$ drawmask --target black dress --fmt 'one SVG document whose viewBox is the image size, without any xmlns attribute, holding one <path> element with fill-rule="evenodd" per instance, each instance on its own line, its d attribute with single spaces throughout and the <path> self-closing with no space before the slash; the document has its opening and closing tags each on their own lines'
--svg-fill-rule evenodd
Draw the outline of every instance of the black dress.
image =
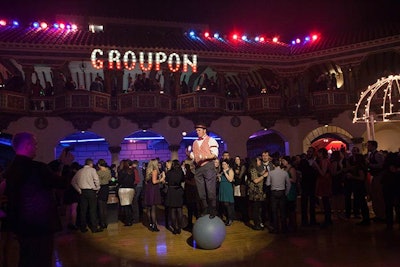
<svg viewBox="0 0 400 267">
<path fill-rule="evenodd" d="M 178 208 L 183 206 L 184 191 L 181 185 L 181 184 L 184 180 L 184 174 L 182 170 L 180 169 L 175 169 L 168 171 L 166 174 L 166 181 L 168 185 L 168 190 L 166 195 L 165 204 L 168 207 Z"/>
</svg>

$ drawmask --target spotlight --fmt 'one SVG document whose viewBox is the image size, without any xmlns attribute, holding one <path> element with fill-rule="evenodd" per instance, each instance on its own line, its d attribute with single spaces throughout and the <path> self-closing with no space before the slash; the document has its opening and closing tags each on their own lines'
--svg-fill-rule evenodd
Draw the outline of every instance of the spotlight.
<svg viewBox="0 0 400 267">
<path fill-rule="evenodd" d="M 247 37 L 248 36 L 244 35 L 240 38 L 244 41 L 247 41 Z"/>
<path fill-rule="evenodd" d="M 71 27 L 72 30 L 75 31 L 76 31 L 78 27 L 77 26 L 76 24 L 72 24 Z"/>
<path fill-rule="evenodd" d="M 209 38 L 210 34 L 209 32 L 205 32 L 204 35 L 205 38 Z"/>
<path fill-rule="evenodd" d="M 275 37 L 271 40 L 275 43 L 279 42 L 278 41 L 278 37 Z"/>
<path fill-rule="evenodd" d="M 58 23 L 54 23 L 53 26 L 53 28 L 58 29 L 60 28 L 60 25 Z"/>
<path fill-rule="evenodd" d="M 260 37 L 258 36 L 256 36 L 254 40 L 257 42 L 259 42 L 260 41 Z"/>
<path fill-rule="evenodd" d="M 302 41 L 298 38 L 296 40 L 297 45 L 298 44 Z"/>
<path fill-rule="evenodd" d="M 305 38 L 305 42 L 309 42 L 310 41 L 310 37 L 308 36 L 306 37 Z"/>
<path fill-rule="evenodd" d="M 213 35 L 215 39 L 219 39 L 220 36 L 219 33 L 214 33 L 214 35 Z"/>
<path fill-rule="evenodd" d="M 35 22 L 31 25 L 35 28 L 39 28 L 39 23 L 37 22 Z"/>
<path fill-rule="evenodd" d="M 313 36 L 312 34 L 312 40 L 314 41 L 318 39 L 318 35 L 314 34 Z"/>
<path fill-rule="evenodd" d="M 259 39 L 259 42 L 264 42 L 265 40 L 265 38 L 261 36 Z"/>
<path fill-rule="evenodd" d="M 233 34 L 232 38 L 233 40 L 237 40 L 238 39 L 238 35 L 237 34 Z"/>
<path fill-rule="evenodd" d="M 195 32 L 194 31 L 190 31 L 189 34 L 189 36 L 193 38 L 194 36 L 195 38 Z"/>
<path fill-rule="evenodd" d="M 65 27 L 66 27 L 64 23 L 60 23 L 59 26 L 60 29 L 65 29 Z"/>
<path fill-rule="evenodd" d="M 40 28 L 45 29 L 48 27 L 48 26 L 46 22 L 43 22 L 40 24 Z"/>
<path fill-rule="evenodd" d="M 18 25 L 19 27 L 19 22 L 15 20 L 12 22 L 12 25 L 17 27 Z"/>
<path fill-rule="evenodd" d="M 0 20 L 0 26 L 6 26 L 6 21 L 4 20 Z"/>
</svg>

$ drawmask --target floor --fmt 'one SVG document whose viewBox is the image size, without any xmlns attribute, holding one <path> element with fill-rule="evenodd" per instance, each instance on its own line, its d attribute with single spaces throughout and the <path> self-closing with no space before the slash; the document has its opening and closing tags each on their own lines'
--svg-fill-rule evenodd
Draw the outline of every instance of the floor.
<svg viewBox="0 0 400 267">
<path fill-rule="evenodd" d="M 179 235 L 175 235 L 166 229 L 160 219 L 160 232 L 150 232 L 142 222 L 129 227 L 116 220 L 115 209 L 111 209 L 109 215 L 112 219 L 107 229 L 100 233 L 83 233 L 66 230 L 56 235 L 55 267 L 123 267 L 146 266 L 227 266 L 231 267 L 242 266 L 294 266 L 298 267 L 359 266 L 384 267 L 400 266 L 400 231 L 397 224 L 393 230 L 387 230 L 384 223 L 372 223 L 368 226 L 357 226 L 358 219 L 341 220 L 335 219 L 333 225 L 325 229 L 317 227 L 299 227 L 295 233 L 283 234 L 271 234 L 267 231 L 254 231 L 241 222 L 235 221 L 232 226 L 226 228 L 226 238 L 218 249 L 206 250 L 198 248 L 190 232 L 184 231 Z M 16 258 L 11 255 L 11 265 L 6 267 L 14 266 Z"/>
</svg>

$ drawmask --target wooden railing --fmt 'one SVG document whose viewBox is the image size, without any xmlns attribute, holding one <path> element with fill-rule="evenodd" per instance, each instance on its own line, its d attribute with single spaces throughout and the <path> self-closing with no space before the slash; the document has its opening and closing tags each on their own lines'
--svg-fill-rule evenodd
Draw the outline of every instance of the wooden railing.
<svg viewBox="0 0 400 267">
<path fill-rule="evenodd" d="M 0 90 L 0 112 L 4 114 L 18 114 L 28 116 L 37 116 L 39 113 L 45 115 L 58 115 L 68 113 L 94 113 L 108 115 L 112 113 L 114 115 L 123 115 L 139 113 L 153 113 L 182 115 L 199 112 L 204 113 L 217 113 L 223 115 L 237 115 L 260 114 L 279 114 L 283 113 L 285 103 L 283 103 L 280 95 L 273 95 L 263 94 L 256 96 L 252 96 L 244 100 L 240 98 L 228 98 L 218 94 L 203 92 L 198 92 L 180 95 L 176 97 L 159 93 L 149 92 L 134 92 L 112 96 L 106 93 L 79 90 L 48 97 L 31 97 L 22 93 Z M 347 108 L 351 109 L 354 105 L 349 99 L 349 94 L 343 91 L 324 91 L 322 92 L 313 92 L 310 96 L 310 103 L 315 112 L 334 109 L 343 110 Z"/>
</svg>

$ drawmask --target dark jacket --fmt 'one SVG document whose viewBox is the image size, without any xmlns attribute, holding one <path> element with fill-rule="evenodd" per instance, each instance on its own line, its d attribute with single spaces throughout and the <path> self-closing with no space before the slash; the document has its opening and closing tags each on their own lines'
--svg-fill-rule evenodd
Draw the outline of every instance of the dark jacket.
<svg viewBox="0 0 400 267">
<path fill-rule="evenodd" d="M 68 183 L 68 179 L 64 178 L 53 173 L 47 165 L 24 156 L 17 155 L 9 167 L 4 174 L 6 181 L 6 195 L 8 199 L 7 216 L 7 220 L 11 230 L 18 235 L 30 236 L 34 236 L 53 233 L 61 230 L 61 223 L 57 211 L 57 207 L 54 194 L 54 188 L 65 188 Z"/>
</svg>

